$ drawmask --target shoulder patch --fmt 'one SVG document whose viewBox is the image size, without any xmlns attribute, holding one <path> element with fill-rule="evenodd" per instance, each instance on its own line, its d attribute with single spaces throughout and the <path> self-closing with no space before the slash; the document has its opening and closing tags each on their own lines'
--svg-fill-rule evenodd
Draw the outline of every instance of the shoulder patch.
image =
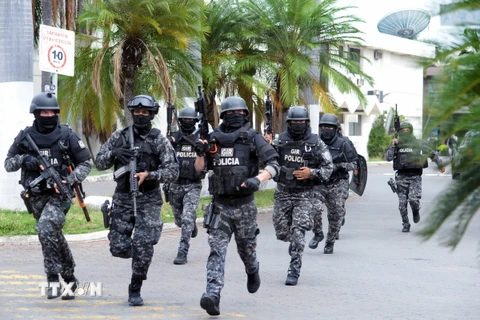
<svg viewBox="0 0 480 320">
<path fill-rule="evenodd" d="M 79 140 L 78 143 L 81 149 L 84 149 L 86 147 L 84 143 L 82 142 L 84 141 Z"/>
</svg>

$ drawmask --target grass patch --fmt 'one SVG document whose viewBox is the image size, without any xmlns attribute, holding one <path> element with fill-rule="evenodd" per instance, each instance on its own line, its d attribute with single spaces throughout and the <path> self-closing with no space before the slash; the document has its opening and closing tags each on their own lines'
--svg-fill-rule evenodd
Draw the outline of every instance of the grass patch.
<svg viewBox="0 0 480 320">
<path fill-rule="evenodd" d="M 79 234 L 106 230 L 103 226 L 103 217 L 101 211 L 88 208 L 91 222 L 86 222 L 83 212 L 79 205 L 75 202 L 70 209 L 67 215 L 66 223 L 63 229 L 64 234 Z M 29 235 L 37 235 L 35 228 L 36 222 L 32 215 L 25 211 L 0 210 L 0 236 Z M 272 206 L 274 189 L 266 189 L 268 190 L 256 192 L 255 197 L 258 208 Z M 162 219 L 166 222 L 173 222 L 173 214 L 170 204 L 164 203 L 161 212 Z M 197 212 L 197 217 L 203 217 L 202 205 L 207 204 L 211 201 L 211 197 L 200 198 L 200 203 Z"/>
<path fill-rule="evenodd" d="M 370 157 L 368 161 L 369 162 L 376 162 L 385 161 L 385 159 L 381 157 Z"/>
<path fill-rule="evenodd" d="M 95 176 L 102 175 L 106 174 L 113 173 L 113 169 L 109 169 L 101 171 L 97 170 L 95 166 L 93 165 L 92 164 L 91 170 L 89 174 L 89 176 Z"/>
</svg>

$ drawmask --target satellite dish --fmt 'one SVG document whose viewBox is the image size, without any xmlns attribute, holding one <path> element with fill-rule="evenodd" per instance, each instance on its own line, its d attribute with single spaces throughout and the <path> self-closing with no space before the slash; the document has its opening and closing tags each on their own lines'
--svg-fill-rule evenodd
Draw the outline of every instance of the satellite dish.
<svg viewBox="0 0 480 320">
<path fill-rule="evenodd" d="M 430 21 L 430 15 L 427 11 L 419 9 L 406 9 L 395 11 L 385 16 L 378 22 L 377 27 L 380 32 L 383 33 L 410 39 L 425 29 L 428 25 Z"/>
</svg>

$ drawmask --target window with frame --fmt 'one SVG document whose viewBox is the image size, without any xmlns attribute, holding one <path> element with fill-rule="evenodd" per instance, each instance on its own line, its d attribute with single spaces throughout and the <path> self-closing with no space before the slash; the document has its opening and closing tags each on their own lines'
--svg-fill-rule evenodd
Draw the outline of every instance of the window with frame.
<svg viewBox="0 0 480 320">
<path fill-rule="evenodd" d="M 358 115 L 358 122 L 348 122 L 349 130 L 348 132 L 349 136 L 361 136 L 362 134 L 361 128 L 362 120 L 362 116 L 360 115 Z"/>
</svg>

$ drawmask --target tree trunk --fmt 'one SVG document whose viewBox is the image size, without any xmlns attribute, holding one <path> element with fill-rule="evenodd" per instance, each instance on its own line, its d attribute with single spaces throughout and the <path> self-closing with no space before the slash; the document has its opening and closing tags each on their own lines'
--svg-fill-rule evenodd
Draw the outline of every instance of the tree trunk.
<svg viewBox="0 0 480 320">
<path fill-rule="evenodd" d="M 136 65 L 134 64 L 127 64 L 124 70 L 125 80 L 123 91 L 124 95 L 123 99 L 124 111 L 126 126 L 133 125 L 133 120 L 131 112 L 127 109 L 128 102 L 132 100 L 134 96 L 133 90 L 134 88 L 134 84 Z"/>
</svg>

